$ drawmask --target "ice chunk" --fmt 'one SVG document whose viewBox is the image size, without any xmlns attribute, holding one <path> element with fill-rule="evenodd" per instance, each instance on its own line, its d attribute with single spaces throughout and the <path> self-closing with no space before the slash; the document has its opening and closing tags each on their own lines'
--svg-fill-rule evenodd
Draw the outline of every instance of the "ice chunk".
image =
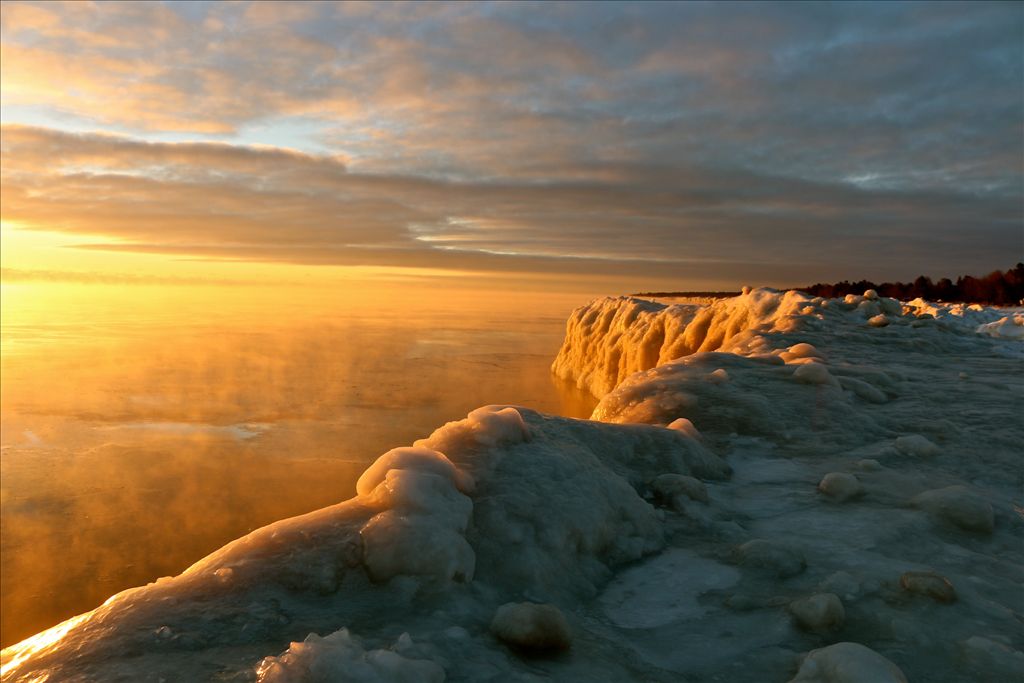
<svg viewBox="0 0 1024 683">
<path fill-rule="evenodd" d="M 512 445 L 530 439 L 529 430 L 519 410 L 515 407 L 491 405 L 473 410 L 465 419 L 451 422 L 437 429 L 432 436 L 434 442 L 444 442 L 449 450 L 464 450 L 478 446 Z"/>
<path fill-rule="evenodd" d="M 802 554 L 796 549 L 787 545 L 763 539 L 756 539 L 747 542 L 738 547 L 733 554 L 734 560 L 741 566 L 768 570 L 775 573 L 779 578 L 788 578 L 802 573 L 806 567 L 806 562 Z"/>
<path fill-rule="evenodd" d="M 863 493 L 863 488 L 856 476 L 848 473 L 836 472 L 832 472 L 825 475 L 820 482 L 817 489 L 822 493 L 837 501 L 842 502 L 855 498 Z"/>
<path fill-rule="evenodd" d="M 975 680 L 982 680 L 982 675 L 992 680 L 1007 681 L 1019 680 L 1024 672 L 1024 653 L 1011 647 L 1005 643 L 997 642 L 991 638 L 980 636 L 973 636 L 960 643 L 961 652 L 967 666 L 976 676 Z"/>
<path fill-rule="evenodd" d="M 302 642 L 295 642 L 281 655 L 264 658 L 256 667 L 257 683 L 333 683 L 340 680 L 349 683 L 442 683 L 445 679 L 445 670 L 438 664 L 430 660 L 408 658 L 392 650 L 375 649 L 367 651 L 347 629 L 343 628 L 322 638 L 316 634 L 311 634 Z"/>
<path fill-rule="evenodd" d="M 376 515 L 361 530 L 364 547 L 364 561 L 371 577 L 376 581 L 384 581 L 399 575 L 423 576 L 437 580 L 449 580 L 468 581 L 473 578 L 475 563 L 474 551 L 461 533 L 442 520 L 432 516 L 409 518 L 393 510 Z"/>
<path fill-rule="evenodd" d="M 522 603 L 507 603 L 498 608 L 491 623 L 491 632 L 499 639 L 507 644 L 527 650 L 538 651 L 565 650 L 570 648 L 572 639 L 567 621 L 561 611 L 552 604 Z"/>
<path fill-rule="evenodd" d="M 1024 314 L 1016 314 L 1012 316 L 1005 316 L 996 321 L 979 325 L 976 329 L 977 333 L 999 338 L 1019 340 L 1024 340 Z"/>
<path fill-rule="evenodd" d="M 845 612 L 841 601 L 838 596 L 832 593 L 819 593 L 791 602 L 789 606 L 789 610 L 797 624 L 805 629 L 813 631 L 825 631 L 841 628 L 845 620 Z"/>
<path fill-rule="evenodd" d="M 876 301 L 864 299 L 857 307 L 857 310 L 864 319 L 871 319 L 877 316 L 881 315 L 881 305 Z"/>
<path fill-rule="evenodd" d="M 853 377 L 843 376 L 838 378 L 841 387 L 845 390 L 851 391 L 860 398 L 871 403 L 880 404 L 888 403 L 888 397 L 880 390 L 868 382 Z"/>
<path fill-rule="evenodd" d="M 692 438 L 700 440 L 701 436 L 700 433 L 692 422 L 686 418 L 679 418 L 667 424 L 667 428 L 679 431 L 687 435 Z"/>
<path fill-rule="evenodd" d="M 826 591 L 836 593 L 848 600 L 853 600 L 860 594 L 861 586 L 860 582 L 851 574 L 845 571 L 838 571 L 827 577 L 822 583 L 820 587 Z"/>
<path fill-rule="evenodd" d="M 954 587 L 947 578 L 935 572 L 927 571 L 912 571 L 901 574 L 900 583 L 901 588 L 909 592 L 927 596 L 939 602 L 948 603 L 957 601 L 957 597 Z"/>
<path fill-rule="evenodd" d="M 817 348 L 811 344 L 805 342 L 801 342 L 789 347 L 787 351 L 790 357 L 795 358 L 818 358 L 822 360 L 823 356 Z"/>
<path fill-rule="evenodd" d="M 922 435 L 915 434 L 898 437 L 895 441 L 895 447 L 904 454 L 922 457 L 928 457 L 936 455 L 940 452 L 939 447 Z"/>
<path fill-rule="evenodd" d="M 656 495 L 663 500 L 675 505 L 675 499 L 679 496 L 704 503 L 708 503 L 708 494 L 706 486 L 700 481 L 693 477 L 671 473 L 658 476 L 652 483 L 652 487 Z"/>
<path fill-rule="evenodd" d="M 899 316 L 902 312 L 902 304 L 897 299 L 885 297 L 880 297 L 878 301 L 881 307 L 883 313 L 889 316 Z"/>
<path fill-rule="evenodd" d="M 808 363 L 799 365 L 794 371 L 793 374 L 794 379 L 805 384 L 839 386 L 838 382 L 829 372 L 827 367 L 822 363 Z"/>
<path fill-rule="evenodd" d="M 413 469 L 431 472 L 447 477 L 463 492 L 471 491 L 473 486 L 472 478 L 465 474 L 459 472 L 444 454 L 427 448 L 417 447 L 402 447 L 393 449 L 378 458 L 358 479 L 356 487 L 358 495 L 368 495 L 383 481 L 390 470 L 398 470 Z"/>
<path fill-rule="evenodd" d="M 990 503 L 980 496 L 961 485 L 956 485 L 924 492 L 914 497 L 911 502 L 915 506 L 928 512 L 935 516 L 966 530 L 984 533 L 992 533 L 994 526 L 994 515 Z"/>
<path fill-rule="evenodd" d="M 890 320 L 884 313 L 880 313 L 880 314 L 873 316 L 868 320 L 868 324 L 873 327 L 879 328 L 888 326 L 890 324 Z"/>
<path fill-rule="evenodd" d="M 873 650 L 857 643 L 841 642 L 827 647 L 811 651 L 805 658 L 795 678 L 791 679 L 790 683 L 908 683 L 902 671 L 893 663 Z"/>
<path fill-rule="evenodd" d="M 592 418 L 609 422 L 625 422 L 670 423 L 682 415 L 700 427 L 702 434 L 726 435 L 736 433 L 783 441 L 793 446 L 790 434 L 799 433 L 810 424 L 830 424 L 839 439 L 849 439 L 850 444 L 862 442 L 866 434 L 878 432 L 879 428 L 870 415 L 858 410 L 850 410 L 847 395 L 838 389 L 838 384 L 821 363 L 816 362 L 796 367 L 796 372 L 822 373 L 817 379 L 832 383 L 823 385 L 811 385 L 820 396 L 810 396 L 807 386 L 792 380 L 794 369 L 775 356 L 750 358 L 734 354 L 709 353 L 693 355 L 632 376 L 603 398 L 594 411 Z M 707 383 L 704 378 L 709 369 L 725 367 L 732 378 L 725 384 Z M 809 439 L 799 444 L 811 449 L 815 442 Z M 816 367 L 822 370 L 804 370 Z"/>
<path fill-rule="evenodd" d="M 729 381 L 729 376 L 727 372 L 724 368 L 719 368 L 711 372 L 707 377 L 708 381 L 716 383 L 723 383 Z"/>
</svg>

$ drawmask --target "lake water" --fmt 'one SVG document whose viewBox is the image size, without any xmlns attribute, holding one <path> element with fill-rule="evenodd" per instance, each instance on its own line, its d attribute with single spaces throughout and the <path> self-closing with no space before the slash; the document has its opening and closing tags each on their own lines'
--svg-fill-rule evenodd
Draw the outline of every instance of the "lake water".
<svg viewBox="0 0 1024 683">
<path fill-rule="evenodd" d="M 3 284 L 0 508 L 2 548 L 2 642 L 5 646 L 98 605 L 115 592 L 179 572 L 222 544 L 272 521 L 316 509 L 352 497 L 356 478 L 380 453 L 411 442 L 482 404 L 511 403 L 569 416 L 588 417 L 596 401 L 548 373 L 570 311 L 587 299 L 572 295 L 383 287 L 344 292 L 336 288 L 226 286 L 208 287 L 33 283 Z"/>
</svg>

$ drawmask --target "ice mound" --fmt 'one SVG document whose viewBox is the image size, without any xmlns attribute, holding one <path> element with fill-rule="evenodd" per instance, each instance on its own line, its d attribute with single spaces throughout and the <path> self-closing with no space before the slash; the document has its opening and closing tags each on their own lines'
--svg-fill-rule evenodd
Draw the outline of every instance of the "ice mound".
<svg viewBox="0 0 1024 683">
<path fill-rule="evenodd" d="M 775 331 L 794 331 L 804 319 L 816 315 L 820 301 L 794 291 L 781 293 L 766 289 L 756 289 L 734 298 L 717 300 L 706 306 L 676 304 L 671 306 L 627 297 L 602 299 L 574 311 L 567 324 L 565 341 L 552 366 L 553 372 L 600 397 L 612 390 L 629 375 L 693 353 L 745 348 L 758 343 L 758 334 Z"/>
<path fill-rule="evenodd" d="M 939 447 L 934 443 L 922 435 L 915 434 L 898 437 L 895 441 L 895 448 L 903 454 L 921 457 L 927 457 L 937 455 L 940 451 Z"/>
<path fill-rule="evenodd" d="M 748 357 L 722 353 L 698 353 L 630 376 L 601 400 L 591 418 L 606 422 L 670 424 L 683 417 L 703 433 L 754 435 L 784 442 L 794 442 L 799 434 L 802 443 L 793 443 L 793 449 L 815 448 L 816 444 L 802 440 L 805 431 L 830 429 L 841 438 L 841 443 L 853 445 L 868 436 L 886 433 L 867 413 L 854 408 L 860 400 L 856 393 L 844 391 L 822 364 L 786 364 L 775 356 Z M 708 376 L 717 368 L 724 368 L 732 379 L 727 383 L 709 381 Z M 821 369 L 811 382 L 802 372 L 810 368 Z"/>
<path fill-rule="evenodd" d="M 858 497 L 862 494 L 863 488 L 856 476 L 850 473 L 838 472 L 830 472 L 824 476 L 817 486 L 819 491 L 837 501 L 842 502 Z"/>
<path fill-rule="evenodd" d="M 562 612 L 552 605 L 528 603 L 508 603 L 499 607 L 491 624 L 491 630 L 497 638 L 513 646 L 537 651 L 566 650 L 571 646 L 571 636 L 567 622 Z"/>
<path fill-rule="evenodd" d="M 1005 680 L 1024 660 L 1019 597 L 1024 553 L 1020 357 L 1005 309 L 894 301 L 872 293 L 827 300 L 790 292 L 746 288 L 741 296 L 702 304 L 663 304 L 624 297 L 598 300 L 573 312 L 553 370 L 601 398 L 590 421 L 571 420 L 510 406 L 484 406 L 409 446 L 384 453 L 359 478 L 353 499 L 264 527 L 202 559 L 179 576 L 120 593 L 96 609 L 2 651 L 2 682 L 53 680 L 233 680 L 660 681 L 689 680 L 859 682 Z"/>
<path fill-rule="evenodd" d="M 789 610 L 798 624 L 803 628 L 813 631 L 824 631 L 841 628 L 845 619 L 845 611 L 839 597 L 832 593 L 821 593 L 802 598 L 790 603 Z"/>
<path fill-rule="evenodd" d="M 850 642 L 843 642 L 810 652 L 805 659 L 797 675 L 789 683 L 908 683 L 902 671 L 893 663 L 875 652 L 859 644 Z"/>
<path fill-rule="evenodd" d="M 992 337 L 1019 340 L 1024 340 L 1024 314 L 1016 314 L 1012 316 L 1005 316 L 994 322 L 980 324 L 975 330 L 980 334 L 985 334 Z"/>
<path fill-rule="evenodd" d="M 468 534 L 477 556 L 479 578 L 515 588 L 529 588 L 533 597 L 550 601 L 568 593 L 592 595 L 610 575 L 607 565 L 635 560 L 663 546 L 662 528 L 655 509 L 637 493 L 653 476 L 670 473 L 720 479 L 728 475 L 728 467 L 701 444 L 676 431 L 636 426 L 623 428 L 543 416 L 525 411 L 531 440 L 498 449 L 466 440 L 467 421 L 444 426 L 419 444 L 446 451 L 459 467 L 472 474 L 478 483 L 474 499 L 474 527 Z"/>
<path fill-rule="evenodd" d="M 663 549 L 665 541 L 658 511 L 639 493 L 648 481 L 665 473 L 723 478 L 729 467 L 697 441 L 678 431 L 639 425 L 622 427 L 546 416 L 521 408 L 493 406 L 476 410 L 465 419 L 444 425 L 412 448 L 395 449 L 381 456 L 358 480 L 358 496 L 344 503 L 259 529 L 203 559 L 181 575 L 118 594 L 92 612 L 4 651 L 4 681 L 49 674 L 53 680 L 72 673 L 94 679 L 116 678 L 125 651 L 139 658 L 133 666 L 174 679 L 204 680 L 220 665 L 205 657 L 181 661 L 188 652 L 224 650 L 257 662 L 269 650 L 286 653 L 261 660 L 261 680 L 319 680 L 342 667 L 356 667 L 353 681 L 402 679 L 433 680 L 440 669 L 426 660 L 451 661 L 428 637 L 421 657 L 410 658 L 372 642 L 364 648 L 342 625 L 364 634 L 383 608 L 399 617 L 436 596 L 454 613 L 449 619 L 472 626 L 502 602 L 523 597 L 560 602 L 592 597 L 618 566 Z"/>
<path fill-rule="evenodd" d="M 911 501 L 913 505 L 930 513 L 937 518 L 947 521 L 965 530 L 983 533 L 992 533 L 994 525 L 994 514 L 991 506 L 985 499 L 960 484 L 939 489 L 927 491 L 914 497 Z"/>
</svg>

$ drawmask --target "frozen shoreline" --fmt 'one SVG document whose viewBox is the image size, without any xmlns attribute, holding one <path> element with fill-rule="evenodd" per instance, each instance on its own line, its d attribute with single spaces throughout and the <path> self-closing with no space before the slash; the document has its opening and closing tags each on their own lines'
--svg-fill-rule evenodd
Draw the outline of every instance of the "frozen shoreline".
<svg viewBox="0 0 1024 683">
<path fill-rule="evenodd" d="M 140 680 L 356 680 L 754 680 L 877 681 L 891 661 L 910 681 L 1000 680 L 1024 663 L 1021 607 L 1024 557 L 1020 461 L 1024 318 L 1006 310 L 860 297 L 824 301 L 794 292 L 754 291 L 704 304 L 669 305 L 623 297 L 596 301 L 574 312 L 553 370 L 601 399 L 593 418 L 609 424 L 545 416 L 524 408 L 484 407 L 407 448 L 386 453 L 360 480 L 359 497 L 262 528 L 203 559 L 180 576 L 120 593 L 101 607 L 3 651 L 3 679 Z M 509 602 L 551 603 L 563 613 L 572 645 L 566 653 L 538 658 L 506 646 L 491 629 L 498 608 Z M 820 652 L 800 666 L 802 653 L 849 640 L 881 654 L 848 646 Z M 838 661 L 848 676 L 829 673 Z"/>
</svg>

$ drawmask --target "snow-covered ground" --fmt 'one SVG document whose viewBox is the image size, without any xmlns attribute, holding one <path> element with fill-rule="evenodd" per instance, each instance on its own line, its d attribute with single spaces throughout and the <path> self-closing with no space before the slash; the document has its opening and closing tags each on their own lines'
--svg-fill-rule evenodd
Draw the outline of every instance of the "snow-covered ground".
<svg viewBox="0 0 1024 683">
<path fill-rule="evenodd" d="M 1021 409 L 1024 404 L 1024 316 L 1014 311 L 857 297 L 829 301 L 792 292 L 747 290 L 739 297 L 700 304 L 667 304 L 627 298 L 600 299 L 572 313 L 553 371 L 600 397 L 592 422 L 556 417 L 517 407 L 485 406 L 408 447 L 387 452 L 359 478 L 356 497 L 329 508 L 273 524 L 225 546 L 178 576 L 115 595 L 104 605 L 3 651 L 3 680 L 436 681 L 864 681 L 1019 681 L 1024 665 L 1024 516 Z"/>
</svg>

